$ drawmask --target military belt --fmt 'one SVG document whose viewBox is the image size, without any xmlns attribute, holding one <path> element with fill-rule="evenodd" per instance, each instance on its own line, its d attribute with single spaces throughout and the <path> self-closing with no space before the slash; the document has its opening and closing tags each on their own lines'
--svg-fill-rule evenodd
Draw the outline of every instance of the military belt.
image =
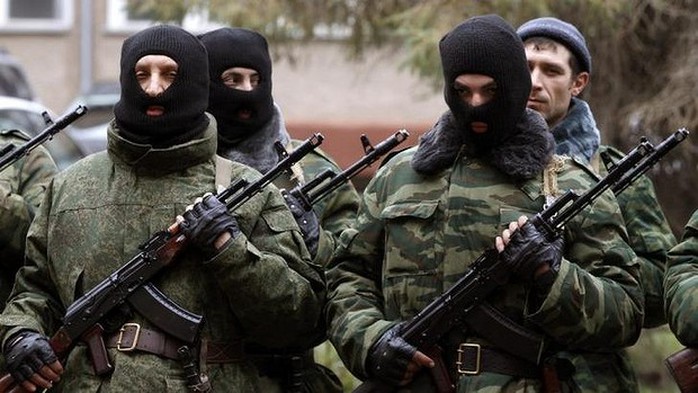
<svg viewBox="0 0 698 393">
<path fill-rule="evenodd" d="M 140 351 L 149 353 L 166 358 L 175 360 L 179 359 L 177 351 L 182 346 L 187 344 L 159 331 L 143 328 L 138 323 L 127 323 L 122 326 L 120 330 L 105 339 L 105 344 L 107 348 L 114 348 L 122 352 Z M 202 356 L 208 364 L 230 363 L 243 361 L 245 358 L 242 341 L 226 342 L 218 342 L 203 340 L 201 346 Z"/>
<path fill-rule="evenodd" d="M 541 370 L 539 366 L 535 364 L 492 348 L 484 347 L 477 343 L 470 343 L 466 342 L 458 345 L 455 366 L 455 370 L 458 375 L 477 375 L 483 372 L 489 372 L 532 379 L 537 379 L 541 377 Z"/>
</svg>

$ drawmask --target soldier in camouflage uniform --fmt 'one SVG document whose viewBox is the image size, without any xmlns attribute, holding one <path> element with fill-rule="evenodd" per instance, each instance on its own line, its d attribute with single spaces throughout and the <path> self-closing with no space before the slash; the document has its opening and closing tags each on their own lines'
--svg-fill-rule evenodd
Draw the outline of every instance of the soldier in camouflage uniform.
<svg viewBox="0 0 698 393">
<path fill-rule="evenodd" d="M 128 38 L 123 44 L 121 58 L 121 99 L 115 106 L 115 117 L 108 129 L 108 150 L 84 159 L 54 178 L 28 235 L 26 265 L 21 269 L 10 302 L 0 318 L 3 349 L 12 376 L 26 388 L 51 386 L 60 379 L 51 391 L 76 392 L 186 392 L 194 389 L 176 355 L 181 343 L 132 310 L 121 310 L 103 322 L 105 326 L 104 340 L 114 369 L 110 374 L 96 375 L 86 346 L 80 342 L 60 364 L 45 338 L 57 330 L 67 307 L 137 253 L 139 245 L 157 231 L 167 228 L 179 213 L 185 213 L 176 221 L 190 244 L 169 267 L 153 280 L 153 284 L 179 305 L 204 317 L 199 343 L 193 349 L 214 390 L 224 392 L 282 392 L 282 382 L 264 376 L 262 371 L 274 358 L 249 350 L 256 345 L 279 350 L 311 340 L 325 298 L 323 274 L 312 266 L 297 225 L 275 185 L 270 185 L 231 214 L 217 198 L 200 196 L 215 189 L 216 120 L 205 112 L 208 99 L 207 54 L 198 38 L 178 27 L 165 25 L 148 28 Z M 231 178 L 252 181 L 260 177 L 259 172 L 238 163 L 230 163 Z"/>
<path fill-rule="evenodd" d="M 530 216 L 541 210 L 548 199 L 568 189 L 587 190 L 596 182 L 588 168 L 570 159 L 553 155 L 554 143 L 542 116 L 524 107 L 532 85 L 522 43 L 511 26 L 495 14 L 470 18 L 443 37 L 439 45 L 445 82 L 445 99 L 449 109 L 421 139 L 418 146 L 399 153 L 381 168 L 365 190 L 356 225 L 344 232 L 328 273 L 330 339 L 349 368 L 359 379 L 375 378 L 408 391 L 435 392 L 428 372 L 419 372 L 439 364 L 398 337 L 402 321 L 410 319 L 463 275 L 472 261 L 494 245 L 495 237 L 521 215 Z M 440 340 L 444 365 L 459 392 L 541 392 L 560 384 L 563 392 L 622 390 L 612 374 L 590 375 L 589 365 L 601 351 L 609 355 L 635 342 L 642 328 L 643 302 L 636 259 L 628 244 L 617 202 L 608 191 L 566 225 L 562 243 L 543 240 L 535 225 L 525 225 L 510 237 L 518 247 L 507 247 L 501 256 L 512 272 L 512 278 L 485 302 L 497 319 L 484 324 L 468 317 Z M 541 340 L 544 360 L 532 361 L 519 344 L 534 336 Z M 551 376 L 544 388 L 541 376 L 545 364 Z M 527 335 L 514 332 L 513 326 Z"/>
<path fill-rule="evenodd" d="M 39 146 L 28 155 L 20 159 L 0 173 L 0 261 L 2 261 L 2 271 L 0 275 L 0 304 L 4 305 L 12 288 L 16 272 L 23 263 L 25 246 L 25 240 L 28 229 L 36 210 L 39 206 L 46 188 L 51 179 L 57 172 L 56 165 L 45 148 Z M 11 143 L 17 147 L 30 140 L 29 136 L 18 130 L 1 130 L 0 135 L 0 149 Z"/>
<path fill-rule="evenodd" d="M 557 144 L 556 153 L 567 155 L 588 164 L 602 177 L 608 172 L 600 157 L 604 154 L 613 163 L 620 161 L 624 155 L 612 146 L 600 145 L 600 134 L 589 106 L 580 96 L 588 84 L 592 67 L 590 54 L 583 36 L 575 26 L 556 18 L 546 17 L 531 20 L 520 26 L 517 32 L 524 42 L 533 82 L 533 87 L 527 106 L 541 113 L 550 127 Z M 645 311 L 644 328 L 653 328 L 666 323 L 664 312 L 662 283 L 668 250 L 677 243 L 659 203 L 651 180 L 643 175 L 617 197 L 630 239 L 630 244 L 640 261 L 641 279 L 645 297 Z M 627 370 L 618 378 L 626 378 L 627 391 L 638 391 L 636 379 L 627 354 L 622 354 L 619 371 Z M 601 363 L 599 369 L 608 369 L 608 364 Z"/>
<path fill-rule="evenodd" d="M 698 208 L 689 220 L 685 227 L 682 242 L 670 250 L 668 256 L 667 269 L 665 277 L 665 303 L 668 322 L 671 329 L 682 344 L 691 347 L 698 347 L 698 307 L 696 303 L 698 296 Z"/>
<path fill-rule="evenodd" d="M 209 55 L 210 82 L 209 112 L 217 119 L 219 136 L 218 154 L 233 161 L 245 163 L 265 174 L 280 159 L 273 145 L 278 140 L 289 150 L 296 148 L 302 142 L 291 138 L 287 131 L 280 108 L 274 102 L 272 95 L 272 65 L 267 42 L 261 34 L 247 29 L 225 27 L 203 34 L 200 38 L 206 47 Z M 347 183 L 314 205 L 312 211 L 305 211 L 299 201 L 284 191 L 284 196 L 304 235 L 305 242 L 317 265 L 326 266 L 335 248 L 336 238 L 356 217 L 359 201 L 359 195 L 351 183 Z M 310 181 L 328 169 L 338 174 L 341 170 L 331 158 L 319 148 L 293 166 L 293 173 L 280 176 L 274 183 L 282 190 L 291 190 L 294 186 Z M 303 370 L 306 387 L 312 391 L 326 393 L 342 391 L 338 378 L 325 368 L 319 365 Z M 317 379 L 309 375 L 326 374 Z"/>
<path fill-rule="evenodd" d="M 265 174 L 279 159 L 273 144 L 279 140 L 289 151 L 301 143 L 292 139 L 287 131 L 280 108 L 274 102 L 272 95 L 272 65 L 266 39 L 257 32 L 241 28 L 221 28 L 199 36 L 209 53 L 210 81 L 210 95 L 208 111 L 217 119 L 219 138 L 218 154 L 226 158 L 246 164 Z M 335 238 L 355 219 L 360 197 L 350 182 L 342 187 L 313 207 L 313 213 L 298 219 L 299 224 L 304 231 L 309 250 L 315 255 L 315 262 L 324 266 L 329 260 L 335 248 Z M 275 183 L 281 189 L 289 189 L 312 179 L 325 170 L 341 171 L 330 157 L 319 148 L 307 156 L 294 169 L 293 174 L 280 177 Z M 318 218 L 322 231 L 315 228 Z M 306 225 L 303 220 L 310 221 Z"/>
<path fill-rule="evenodd" d="M 588 163 L 603 177 L 607 174 L 606 166 L 601 163 L 600 155 L 607 154 L 614 164 L 623 158 L 623 154 L 613 147 L 604 145 L 599 146 L 600 134 L 588 104 L 577 96 L 582 94 L 590 79 L 591 67 L 591 58 L 583 36 L 573 25 L 555 18 L 538 18 L 523 24 L 517 31 L 524 41 L 533 79 L 533 87 L 528 106 L 544 116 L 556 140 L 558 154 L 564 154 Z M 662 281 L 665 267 L 667 251 L 677 243 L 659 203 L 651 180 L 647 176 L 643 176 L 617 197 L 630 238 L 630 244 L 639 258 L 645 295 L 645 313 L 644 328 L 650 328 L 659 326 L 667 322 L 663 311 L 663 298 Z M 544 72 L 545 67 L 561 69 L 559 75 Z M 551 87 L 557 85 L 565 88 Z"/>
</svg>

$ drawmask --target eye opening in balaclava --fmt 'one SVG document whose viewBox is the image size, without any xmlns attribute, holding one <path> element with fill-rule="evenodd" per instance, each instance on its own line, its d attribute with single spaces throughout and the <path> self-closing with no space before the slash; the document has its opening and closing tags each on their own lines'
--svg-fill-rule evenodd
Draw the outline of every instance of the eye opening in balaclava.
<svg viewBox="0 0 698 393">
<path fill-rule="evenodd" d="M 471 147 L 471 151 L 484 153 L 503 141 L 515 130 L 515 126 L 524 114 L 528 97 L 531 89 L 531 79 L 522 42 L 512 27 L 503 19 L 496 15 L 485 15 L 470 18 L 457 26 L 442 38 L 439 45 L 445 83 L 444 90 L 444 97 L 457 123 L 458 127 L 462 129 L 464 142 Z M 478 74 L 492 77 L 497 86 L 494 98 L 486 104 L 473 107 L 463 101 L 454 87 L 454 82 L 457 77 L 464 74 Z M 474 133 L 470 125 L 474 120 L 487 123 L 488 131 L 482 134 Z"/>
<path fill-rule="evenodd" d="M 137 143 L 150 144 L 156 147 L 166 147 L 185 142 L 202 133 L 208 123 L 205 113 L 208 102 L 208 60 L 205 49 L 195 36 L 179 27 L 171 25 L 157 25 L 138 32 L 125 40 L 122 46 L 120 84 L 121 82 L 121 96 L 114 108 L 115 118 L 120 132 L 124 137 Z M 136 77 L 135 64 L 146 55 L 165 55 L 174 60 L 178 65 L 177 75 L 171 85 L 161 94 L 155 97 L 149 96 L 141 87 Z M 154 105 L 162 106 L 165 110 L 162 115 L 154 117 L 146 114 L 147 108 Z"/>
<path fill-rule="evenodd" d="M 241 140 L 246 138 L 259 130 L 272 119 L 274 112 L 272 93 L 272 65 L 267 42 L 261 34 L 247 29 L 226 27 L 214 30 L 199 36 L 208 52 L 209 60 L 210 92 L 208 111 L 216 118 L 218 124 L 219 138 L 219 145 L 232 145 Z M 241 67 L 255 70 L 259 76 L 259 84 L 251 91 L 238 90 L 227 86 L 223 82 L 221 76 L 224 71 L 234 67 Z M 248 118 L 242 118 L 237 115 L 242 110 L 248 110 L 252 115 Z"/>
</svg>

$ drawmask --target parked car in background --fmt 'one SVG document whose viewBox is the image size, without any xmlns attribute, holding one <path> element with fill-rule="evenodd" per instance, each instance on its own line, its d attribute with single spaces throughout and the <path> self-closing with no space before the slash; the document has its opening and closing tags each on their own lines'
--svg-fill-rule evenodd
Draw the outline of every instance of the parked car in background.
<svg viewBox="0 0 698 393">
<path fill-rule="evenodd" d="M 18 129 L 23 131 L 31 137 L 35 136 L 48 126 L 44 118 L 44 113 L 48 114 L 53 121 L 57 118 L 45 107 L 39 103 L 15 97 L 0 96 L 0 129 Z M 60 170 L 65 168 L 76 161 L 85 156 L 64 129 L 55 135 L 50 140 L 46 141 L 43 145 L 49 152 Z"/>
<path fill-rule="evenodd" d="M 0 48 L 0 96 L 7 96 L 19 98 L 31 101 L 37 100 L 31 87 L 21 64 L 3 48 Z"/>
<path fill-rule="evenodd" d="M 87 106 L 88 110 L 87 114 L 82 117 L 72 124 L 69 134 L 75 142 L 86 155 L 106 149 L 107 145 L 107 126 L 114 116 L 113 113 L 113 108 L 120 98 L 120 86 L 118 82 L 105 82 L 95 84 L 91 90 L 86 94 L 80 96 L 73 100 L 71 107 L 81 104 Z"/>
</svg>

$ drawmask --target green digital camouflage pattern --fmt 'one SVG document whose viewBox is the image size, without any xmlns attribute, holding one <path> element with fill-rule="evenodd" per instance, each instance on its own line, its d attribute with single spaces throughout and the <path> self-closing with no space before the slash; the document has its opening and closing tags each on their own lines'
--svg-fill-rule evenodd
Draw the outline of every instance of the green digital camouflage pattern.
<svg viewBox="0 0 698 393">
<path fill-rule="evenodd" d="M 0 303 L 4 305 L 11 290 L 15 274 L 23 262 L 25 242 L 27 232 L 36 210 L 39 206 L 46 188 L 51 179 L 57 172 L 56 165 L 45 148 L 39 146 L 0 173 L 0 290 Z M 19 146 L 28 141 L 29 137 L 17 130 L 5 130 L 0 132 L 0 149 L 10 143 Z"/>
<path fill-rule="evenodd" d="M 315 264 L 325 267 L 329 262 L 336 247 L 337 240 L 342 231 L 353 224 L 356 216 L 360 199 L 358 193 L 350 181 L 343 185 L 313 205 L 313 210 L 317 216 L 321 227 L 320 236 L 317 253 L 313 260 Z M 315 150 L 301 159 L 298 164 L 302 178 L 292 179 L 288 172 L 279 177 L 274 183 L 278 188 L 289 190 L 299 184 L 306 184 L 314 179 L 326 170 L 330 170 L 337 174 L 343 170 L 324 152 L 317 147 Z M 335 374 L 321 364 L 315 364 L 312 368 L 305 371 L 304 380 L 307 391 L 317 393 L 341 393 L 343 389 L 341 382 Z M 286 150 L 291 151 L 301 145 L 303 141 L 291 140 Z M 322 341 L 326 340 L 326 331 L 322 331 L 320 336 Z M 314 354 L 310 349 L 310 355 Z"/>
<path fill-rule="evenodd" d="M 410 160 L 416 149 L 412 148 L 399 154 L 380 170 L 365 190 L 356 225 L 342 234 L 340 246 L 328 272 L 330 337 L 338 352 L 351 371 L 360 378 L 366 378 L 365 360 L 371 345 L 396 321 L 409 319 L 456 281 L 485 249 L 493 247 L 495 238 L 508 224 L 522 214 L 531 215 L 543 209 L 542 176 L 514 186 L 504 175 L 476 159 L 460 156 L 450 168 L 427 178 L 411 169 Z M 634 343 L 642 330 L 643 300 L 636 257 L 627 244 L 627 237 L 617 203 L 610 190 L 567 224 L 564 233 L 565 247 L 562 265 L 549 293 L 538 309 L 530 309 L 526 302 L 526 287 L 517 283 L 509 283 L 488 300 L 510 318 L 549 336 L 561 349 L 555 356 L 570 360 L 576 370 L 571 379 L 563 382 L 564 391 L 624 391 L 624 375 L 612 367 L 591 372 L 593 363 L 613 363 L 619 349 Z M 541 392 L 540 382 L 485 372 L 474 376 L 462 376 L 457 383 L 459 392 Z M 583 192 L 596 183 L 586 168 L 566 159 L 557 179 L 560 191 L 571 189 Z M 466 338 L 488 345 L 482 338 L 470 336 Z M 456 351 L 455 347 L 446 347 L 444 351 Z"/>
<path fill-rule="evenodd" d="M 319 265 L 326 266 L 329 262 L 336 247 L 336 243 L 342 231 L 351 225 L 356 218 L 356 213 L 358 209 L 360 198 L 352 183 L 349 181 L 314 205 L 313 209 L 322 228 L 318 250 L 313 262 Z M 311 181 L 327 169 L 339 174 L 342 170 L 325 152 L 318 148 L 300 160 L 298 164 L 302 173 L 302 179 L 298 179 L 303 184 Z M 289 190 L 297 185 L 299 181 L 291 179 L 291 175 L 287 173 L 278 178 L 274 183 L 278 188 Z M 287 150 L 291 151 L 301 145 L 303 141 L 291 140 Z"/>
<path fill-rule="evenodd" d="M 645 297 L 645 313 L 644 328 L 650 328 L 659 326 L 667 322 L 664 311 L 663 281 L 668 250 L 676 244 L 676 239 L 658 201 L 652 181 L 647 176 L 643 175 L 617 197 L 629 237 L 629 244 L 637 256 L 640 263 L 641 281 Z M 597 152 L 593 160 L 598 163 L 600 153 L 606 152 L 615 164 L 625 156 L 621 152 L 611 147 L 602 145 Z M 605 176 L 608 172 L 603 164 L 593 166 L 599 171 L 601 176 Z"/>
<path fill-rule="evenodd" d="M 667 267 L 665 278 L 665 303 L 668 322 L 671 329 L 683 345 L 694 347 L 698 346 L 698 208 L 689 220 L 685 227 L 681 242 L 669 251 Z"/>
<path fill-rule="evenodd" d="M 197 197 L 214 190 L 215 170 L 216 129 L 213 120 L 203 137 L 168 149 L 153 149 L 148 146 L 132 144 L 116 135 L 113 123 L 109 132 L 108 151 L 89 156 L 54 178 L 28 235 L 26 265 L 20 271 L 13 297 L 1 317 L 3 340 L 23 326 L 49 335 L 55 332 L 68 305 L 136 254 L 139 245 L 156 232 L 168 227 Z M 234 212 L 242 232 L 217 255 L 208 261 L 194 247 L 183 251 L 175 263 L 153 281 L 168 297 L 186 309 L 204 316 L 202 338 L 230 343 L 240 336 L 246 341 L 279 351 L 305 345 L 315 333 L 325 296 L 323 278 L 318 268 L 312 266 L 300 232 L 277 188 L 271 185 Z M 66 371 L 54 391 L 75 392 L 187 392 L 182 367 L 178 362 L 142 352 L 119 352 L 110 348 L 109 354 L 115 369 L 110 376 L 101 378 L 94 375 L 84 346 L 78 345 L 65 362 Z M 253 362 L 243 362 L 206 365 L 214 391 L 272 392 L 281 390 L 278 383 L 262 376 Z M 261 175 L 250 168 L 232 163 L 232 177 L 252 181 Z M 157 329 L 136 313 L 130 320 L 148 328 Z"/>
</svg>

